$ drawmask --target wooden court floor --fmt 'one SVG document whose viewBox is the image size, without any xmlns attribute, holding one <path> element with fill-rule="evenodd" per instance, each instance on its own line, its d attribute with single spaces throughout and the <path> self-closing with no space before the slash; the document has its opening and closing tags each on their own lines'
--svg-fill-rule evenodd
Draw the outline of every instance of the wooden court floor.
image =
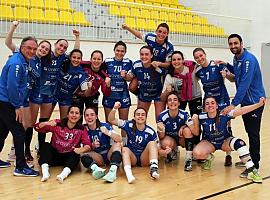
<svg viewBox="0 0 270 200">
<path fill-rule="evenodd" d="M 136 178 L 135 184 L 127 184 L 123 169 L 118 170 L 118 179 L 112 184 L 106 183 L 101 180 L 94 180 L 88 171 L 78 169 L 65 180 L 63 184 L 59 184 L 54 177 L 63 169 L 59 167 L 50 168 L 51 178 L 45 183 L 40 182 L 40 177 L 31 178 L 27 177 L 14 177 L 12 174 L 14 167 L 4 169 L 0 169 L 0 200 L 18 199 L 27 200 L 33 200 L 84 199 L 131 199 L 163 199 L 167 200 L 180 199 L 188 200 L 191 199 L 257 199 L 261 200 L 270 199 L 270 104 L 268 99 L 268 103 L 265 108 L 263 117 L 261 133 L 261 165 L 260 172 L 264 179 L 263 184 L 255 184 L 246 179 L 239 178 L 239 174 L 244 170 L 243 168 L 227 167 L 223 167 L 225 153 L 219 151 L 215 153 L 215 157 L 214 164 L 211 170 L 206 171 L 202 170 L 196 162 L 193 162 L 193 172 L 186 172 L 183 170 L 185 150 L 181 148 L 177 160 L 165 165 L 163 158 L 159 162 L 160 178 L 157 182 L 151 179 L 149 173 L 149 168 L 133 168 L 133 172 Z M 248 142 L 244 129 L 241 117 L 232 121 L 233 131 L 234 135 L 242 138 Z M 10 147 L 11 137 L 9 136 L 3 151 L 0 156 L 2 159 L 6 159 Z M 148 118 L 148 123 L 154 127 L 154 109 L 152 105 Z M 239 161 L 236 152 L 232 152 L 233 162 Z M 36 133 L 32 143 L 32 150 L 37 140 Z M 104 119 L 103 110 L 100 109 L 100 118 Z M 130 117 L 132 117 L 135 106 L 133 106 L 130 113 Z M 35 169 L 40 169 L 35 158 Z M 53 118 L 58 118 L 58 112 L 54 112 Z"/>
</svg>

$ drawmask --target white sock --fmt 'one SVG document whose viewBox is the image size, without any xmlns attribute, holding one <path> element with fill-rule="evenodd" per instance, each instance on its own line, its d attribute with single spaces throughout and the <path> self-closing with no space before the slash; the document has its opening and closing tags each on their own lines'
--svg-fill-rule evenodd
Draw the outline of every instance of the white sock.
<svg viewBox="0 0 270 200">
<path fill-rule="evenodd" d="M 245 163 L 246 168 L 248 169 L 254 166 L 254 164 L 252 160 L 251 159 L 249 160 Z"/>
<path fill-rule="evenodd" d="M 90 167 L 91 170 L 94 171 L 98 168 L 99 168 L 96 164 L 92 164 Z"/>
<path fill-rule="evenodd" d="M 135 179 L 135 178 L 132 173 L 131 166 L 130 165 L 126 165 L 125 167 L 124 165 L 124 170 L 126 174 L 127 180 L 128 178 L 128 183 L 132 183 Z"/>
<path fill-rule="evenodd" d="M 71 169 L 67 167 L 65 167 L 62 172 L 58 175 L 57 176 L 57 180 L 60 182 L 58 183 L 63 183 L 64 179 L 71 173 Z"/>
<path fill-rule="evenodd" d="M 153 163 L 155 166 L 158 165 L 158 159 L 151 159 L 150 162 L 150 168 Z"/>
<path fill-rule="evenodd" d="M 44 182 L 48 180 L 50 176 L 49 169 L 49 165 L 46 163 L 45 163 L 41 165 L 42 175 L 41 182 Z"/>
<path fill-rule="evenodd" d="M 187 160 L 190 159 L 192 160 L 192 151 L 186 151 L 186 158 Z"/>
</svg>

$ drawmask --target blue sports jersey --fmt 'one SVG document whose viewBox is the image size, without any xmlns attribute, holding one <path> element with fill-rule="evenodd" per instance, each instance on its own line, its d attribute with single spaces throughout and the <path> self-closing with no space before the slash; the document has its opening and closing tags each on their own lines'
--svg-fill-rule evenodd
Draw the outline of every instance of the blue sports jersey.
<svg viewBox="0 0 270 200">
<path fill-rule="evenodd" d="M 233 72 L 235 75 L 235 82 L 237 90 L 234 98 L 231 103 L 236 106 L 240 104 L 243 105 L 249 105 L 260 102 L 259 101 L 260 97 L 266 97 L 265 92 L 263 84 L 261 70 L 257 59 L 255 56 L 245 49 L 243 53 L 239 59 L 235 56 L 234 58 L 233 65 Z"/>
<path fill-rule="evenodd" d="M 22 54 L 23 53 L 17 52 L 19 53 L 14 53 L 8 60 L 4 66 L 1 73 L 0 84 L 0 101 L 7 102 L 11 103 L 14 107 L 16 109 L 22 106 L 23 106 L 25 94 L 27 90 L 27 85 L 28 69 L 29 67 L 27 62 Z"/>
<path fill-rule="evenodd" d="M 162 75 L 164 75 L 167 69 L 161 68 L 161 73 L 157 72 L 153 67 L 145 68 L 140 60 L 139 60 L 135 62 L 133 66 L 132 73 L 135 77 L 137 77 L 139 89 L 139 93 L 138 98 L 143 101 L 151 101 L 155 99 L 160 98 L 160 95 L 162 91 L 163 86 L 162 81 Z"/>
<path fill-rule="evenodd" d="M 87 80 L 86 77 L 85 72 L 81 66 L 74 67 L 70 64 L 66 73 L 61 70 L 59 73 L 59 77 L 57 85 L 56 98 L 59 100 L 70 100 L 71 102 L 72 96 L 73 94 L 78 87 L 82 87 L 85 84 L 87 84 Z"/>
<path fill-rule="evenodd" d="M 125 98 L 129 97 L 129 93 L 128 89 L 127 82 L 122 76 L 121 78 L 120 72 L 123 70 L 130 72 L 132 68 L 132 62 L 130 59 L 126 58 L 120 61 L 115 60 L 115 58 L 108 58 L 104 61 L 106 65 L 106 72 L 109 76 L 111 79 L 111 95 L 106 98 L 116 99 L 120 98 L 118 97 Z"/>
<path fill-rule="evenodd" d="M 217 126 L 216 118 L 209 118 L 208 113 L 204 112 L 199 114 L 199 122 L 202 127 L 203 131 L 202 132 L 202 139 L 204 139 L 214 144 L 222 144 L 226 138 L 230 137 L 231 135 L 229 131 L 228 130 L 228 123 L 232 118 L 231 116 L 227 115 L 228 116 L 219 115 L 218 125 Z"/>
<path fill-rule="evenodd" d="M 124 123 L 117 125 L 121 128 L 126 131 L 127 135 L 127 146 L 135 155 L 140 156 L 146 147 L 149 141 L 157 141 L 157 135 L 153 128 L 147 125 L 145 125 L 145 129 L 142 131 L 138 130 L 137 129 L 135 133 L 132 128 L 133 126 L 133 122 L 129 120 L 122 120 L 120 121 Z"/>
<path fill-rule="evenodd" d="M 217 101 L 220 107 L 224 106 L 224 104 L 229 105 L 230 100 L 229 97 L 227 90 L 224 83 L 224 79 L 221 74 L 220 72 L 224 69 L 224 65 L 219 65 L 219 66 L 214 63 L 214 61 L 210 61 L 209 65 L 206 67 L 200 67 L 202 66 L 197 67 L 196 71 L 196 75 L 200 78 L 203 85 L 203 89 L 205 93 L 205 96 L 209 96 L 214 97 Z"/>
<path fill-rule="evenodd" d="M 102 132 L 101 133 L 100 127 L 95 129 L 96 130 L 91 130 L 86 126 L 90 140 L 92 143 L 97 140 L 99 141 L 100 145 L 101 146 L 92 150 L 100 154 L 107 153 L 108 151 L 111 147 L 110 141 L 110 137 Z M 105 127 L 110 131 L 114 130 L 113 129 L 112 126 L 107 123 L 105 123 L 101 122 L 100 126 L 104 126 Z"/>
<path fill-rule="evenodd" d="M 189 119 L 189 115 L 188 112 L 182 111 L 184 110 L 179 109 L 178 114 L 175 118 L 172 118 L 169 113 L 169 111 L 168 109 L 161 112 L 158 118 L 157 123 L 161 122 L 164 124 L 165 128 L 165 135 L 171 136 L 172 137 L 176 139 L 178 138 L 178 133 L 181 127 L 186 124 L 187 120 Z"/>
<path fill-rule="evenodd" d="M 42 70 L 41 65 L 41 59 L 36 56 L 34 58 L 30 60 L 29 65 L 30 66 L 29 71 L 29 81 L 30 85 L 29 90 L 30 88 L 31 92 L 40 93 L 40 90 L 41 82 L 40 82 Z"/>
<path fill-rule="evenodd" d="M 60 72 L 63 61 L 67 59 L 67 55 L 65 54 L 62 55 L 57 57 L 52 53 L 51 62 L 46 62 L 42 63 L 43 67 L 42 68 L 41 85 L 41 93 L 47 95 L 54 95 L 56 91 L 57 80 Z"/>
<path fill-rule="evenodd" d="M 152 47 L 153 49 L 153 55 L 154 53 L 153 59 L 154 61 L 167 62 L 171 61 L 171 56 L 174 50 L 174 48 L 171 42 L 169 41 L 167 41 L 161 45 L 159 45 L 156 43 L 156 39 L 157 35 L 154 33 L 147 33 L 147 34 L 143 36 L 143 41 L 147 43 L 147 45 Z"/>
</svg>

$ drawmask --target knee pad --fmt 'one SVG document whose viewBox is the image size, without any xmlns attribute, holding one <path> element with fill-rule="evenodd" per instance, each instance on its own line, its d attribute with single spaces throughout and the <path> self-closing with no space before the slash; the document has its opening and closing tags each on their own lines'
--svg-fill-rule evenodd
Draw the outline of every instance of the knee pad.
<svg viewBox="0 0 270 200">
<path fill-rule="evenodd" d="M 81 158 L 81 162 L 85 168 L 90 168 L 93 163 L 93 159 L 88 155 L 83 155 Z"/>
<path fill-rule="evenodd" d="M 242 139 L 236 138 L 232 138 L 230 142 L 230 144 L 229 144 L 232 149 L 237 151 L 239 149 L 244 146 L 246 146 L 246 144 Z"/>
<path fill-rule="evenodd" d="M 120 151 L 116 151 L 112 152 L 112 154 L 110 160 L 112 165 L 116 165 L 119 166 L 122 161 L 122 155 Z"/>
</svg>

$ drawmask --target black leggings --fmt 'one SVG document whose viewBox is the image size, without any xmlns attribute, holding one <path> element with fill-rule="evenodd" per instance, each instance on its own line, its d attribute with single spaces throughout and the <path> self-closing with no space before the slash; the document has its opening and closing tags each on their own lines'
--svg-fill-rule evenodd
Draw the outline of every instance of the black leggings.
<svg viewBox="0 0 270 200">
<path fill-rule="evenodd" d="M 80 155 L 75 153 L 75 152 L 60 153 L 55 149 L 52 147 L 50 143 L 45 142 L 42 147 L 40 153 L 39 164 L 41 165 L 45 163 L 46 163 L 50 166 L 62 166 L 70 168 L 72 170 L 77 166 L 80 160 Z"/>
</svg>

